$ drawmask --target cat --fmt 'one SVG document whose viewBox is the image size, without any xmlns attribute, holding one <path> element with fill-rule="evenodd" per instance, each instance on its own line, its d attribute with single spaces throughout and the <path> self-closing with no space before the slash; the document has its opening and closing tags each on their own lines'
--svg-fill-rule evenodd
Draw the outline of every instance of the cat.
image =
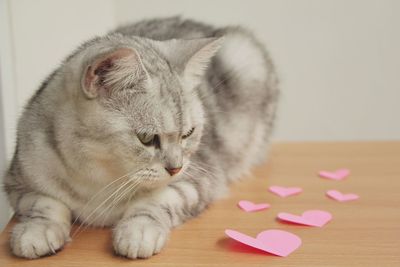
<svg viewBox="0 0 400 267">
<path fill-rule="evenodd" d="M 251 166 L 264 162 L 275 117 L 279 93 L 277 76 L 272 62 L 263 45 L 247 29 L 240 27 L 215 27 L 191 20 L 174 17 L 146 20 L 118 28 L 102 37 L 96 37 L 77 48 L 44 82 L 27 104 L 18 124 L 16 150 L 4 179 L 4 188 L 19 221 L 12 229 L 10 240 L 11 251 L 18 256 L 31 259 L 56 253 L 70 240 L 71 225 L 78 221 L 80 225 L 113 226 L 113 247 L 116 254 L 130 258 L 147 258 L 160 252 L 166 243 L 172 228 L 197 215 L 216 199 L 224 195 L 230 183 L 249 172 Z"/>
</svg>

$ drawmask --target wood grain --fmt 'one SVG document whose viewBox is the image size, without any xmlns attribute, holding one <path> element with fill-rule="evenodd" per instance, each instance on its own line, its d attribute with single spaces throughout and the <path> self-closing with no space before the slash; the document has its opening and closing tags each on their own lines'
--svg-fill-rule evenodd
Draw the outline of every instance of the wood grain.
<svg viewBox="0 0 400 267">
<path fill-rule="evenodd" d="M 0 237 L 0 266 L 98 266 L 271 266 L 381 266 L 400 266 L 400 142 L 367 142 L 363 143 L 306 143 L 274 144 L 269 163 L 254 170 L 253 175 L 233 185 L 231 192 L 226 198 L 218 201 L 199 217 L 190 221 L 173 231 L 167 247 L 159 254 L 150 259 L 133 261 L 112 255 L 111 234 L 109 229 L 89 229 L 80 234 L 57 255 L 31 261 L 16 258 L 10 254 L 8 244 L 9 231 L 14 222 L 10 223 Z M 224 235 L 225 228 L 235 229 L 254 236 L 260 231 L 268 229 L 283 229 L 302 237 L 303 245 L 287 258 L 281 258 L 241 246 Z M 279 223 L 275 218 L 278 212 L 284 211 L 299 214 L 308 209 L 322 209 L 333 213 L 333 220 L 322 229 Z M 281 198 L 266 191 L 269 185 L 300 186 L 305 190 L 301 195 L 285 198 Z M 332 181 L 316 177 L 317 171 L 322 169 L 332 170 L 345 167 L 351 169 L 351 175 L 345 181 Z M 253 213 L 246 213 L 237 208 L 237 202 L 242 199 L 269 203 L 273 206 L 269 210 Z M 327 189 L 337 189 L 344 192 L 353 192 L 360 195 L 360 199 L 354 202 L 340 203 L 327 198 L 324 194 Z"/>
</svg>

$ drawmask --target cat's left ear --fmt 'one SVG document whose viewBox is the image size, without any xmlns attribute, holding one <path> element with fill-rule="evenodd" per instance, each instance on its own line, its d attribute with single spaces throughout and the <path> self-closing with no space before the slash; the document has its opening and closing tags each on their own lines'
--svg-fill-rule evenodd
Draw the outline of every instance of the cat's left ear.
<svg viewBox="0 0 400 267">
<path fill-rule="evenodd" d="M 98 96 L 106 96 L 110 95 L 112 91 L 121 90 L 128 88 L 140 82 L 149 80 L 148 74 L 144 66 L 138 53 L 133 48 L 120 48 L 101 55 L 94 59 L 92 63 L 87 66 L 82 79 L 82 90 L 89 99 L 95 98 Z"/>
<path fill-rule="evenodd" d="M 223 42 L 223 36 L 218 38 L 205 38 L 189 40 L 175 40 L 175 39 L 163 42 L 159 42 L 158 46 L 160 50 L 171 64 L 175 66 L 181 74 L 186 85 L 193 87 L 197 86 L 201 81 L 213 56 L 217 53 Z"/>
</svg>

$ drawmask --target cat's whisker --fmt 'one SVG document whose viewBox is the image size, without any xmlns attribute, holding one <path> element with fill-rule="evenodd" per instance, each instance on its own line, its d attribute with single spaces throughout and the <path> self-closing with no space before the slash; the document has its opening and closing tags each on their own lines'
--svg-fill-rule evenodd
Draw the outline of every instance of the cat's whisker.
<svg viewBox="0 0 400 267">
<path fill-rule="evenodd" d="M 193 174 L 187 171 L 185 171 L 184 174 L 190 178 L 196 180 L 196 177 L 193 176 Z"/>
<path fill-rule="evenodd" d="M 207 172 L 208 172 L 210 171 L 206 168 L 209 168 L 215 171 L 217 170 L 217 168 L 208 164 L 209 165 L 202 164 L 206 166 L 202 166 L 202 165 L 198 163 L 192 162 L 192 165 L 190 166 L 196 167 Z"/>
<path fill-rule="evenodd" d="M 135 186 L 137 187 L 133 189 L 131 193 L 127 202 L 127 204 L 129 204 L 132 198 L 138 190 L 139 188 L 139 186 Z M 145 181 L 148 182 L 147 177 L 143 182 Z M 151 183 L 153 183 L 152 181 Z"/>
<path fill-rule="evenodd" d="M 72 236 L 73 237 L 75 236 L 78 231 L 79 231 L 83 224 L 84 226 L 90 218 L 95 214 L 98 209 L 102 207 L 105 203 L 118 193 L 124 186 L 130 182 L 130 180 L 125 181 L 123 184 L 119 186 L 117 190 L 116 190 L 100 204 L 87 216 L 86 217 L 81 223 L 78 228 Z"/>
<path fill-rule="evenodd" d="M 130 195 L 129 200 L 128 199 L 127 204 L 131 198 L 137 191 L 142 183 L 146 181 L 146 178 L 141 176 L 136 179 L 131 185 L 128 185 L 126 189 L 117 196 L 114 199 L 105 209 L 105 210 L 96 216 L 95 220 L 100 217 L 107 211 L 108 213 L 103 219 L 102 224 L 104 224 L 107 219 L 110 215 L 114 207 L 116 207 L 124 198 L 125 200 L 128 195 Z"/>
<path fill-rule="evenodd" d="M 111 205 L 115 205 L 119 203 L 120 201 L 124 199 L 125 195 L 131 191 L 132 190 L 138 187 L 143 181 L 140 180 L 142 179 L 137 179 L 134 183 L 128 186 L 125 190 L 121 192 L 119 196 L 116 196 L 112 202 L 111 201 Z M 142 178 L 141 176 L 140 178 Z"/>
<path fill-rule="evenodd" d="M 104 216 L 101 223 L 98 224 L 104 226 L 107 219 L 108 219 L 112 212 L 114 208 L 115 207 L 116 207 L 119 201 L 120 200 L 116 201 L 117 197 L 118 199 L 121 195 L 123 196 L 127 193 L 125 192 L 129 192 L 132 185 L 128 183 L 128 184 L 123 187 L 125 187 L 119 194 L 115 194 L 114 197 L 114 199 L 108 203 L 108 205 L 89 222 L 87 222 L 85 228 L 81 231 L 83 231 L 86 229 L 93 223 L 104 215 Z"/>
<path fill-rule="evenodd" d="M 96 215 L 95 218 L 92 219 L 90 223 L 86 223 L 89 225 L 97 219 L 107 212 L 107 215 L 105 215 L 101 224 L 104 224 L 106 219 L 108 218 L 111 213 L 113 209 L 113 208 L 117 206 L 121 200 L 125 199 L 127 195 L 131 194 L 130 198 L 134 195 L 139 188 L 140 184 L 144 182 L 146 179 L 145 174 L 138 177 L 134 179 L 130 179 L 130 182 L 134 181 L 133 182 L 132 184 L 127 186 L 127 187 L 117 194 L 114 195 L 114 198 L 108 205 L 101 213 Z M 151 171 L 147 170 L 148 174 Z M 138 171 L 143 170 L 142 168 Z"/>
<path fill-rule="evenodd" d="M 189 173 L 191 178 L 195 180 L 199 180 L 199 178 L 202 178 L 198 176 L 204 176 L 202 175 L 207 176 L 212 178 L 216 178 L 218 177 L 214 175 L 214 174 L 210 172 L 206 172 L 198 170 L 193 168 L 193 169 L 188 171 L 187 173 Z M 190 172 L 193 171 L 195 172 Z"/>
<path fill-rule="evenodd" d="M 75 219 L 72 224 L 75 224 L 79 219 L 85 211 L 88 208 L 92 201 L 94 201 L 97 196 L 98 196 L 108 188 L 112 185 L 130 175 L 132 175 L 136 172 L 132 171 L 131 171 L 117 178 L 105 186 L 92 196 L 81 210 L 81 211 Z"/>
<path fill-rule="evenodd" d="M 83 230 L 87 228 L 90 225 L 87 222 L 92 215 L 93 215 L 95 211 L 92 211 L 92 213 L 90 213 L 88 217 L 84 218 L 86 219 L 80 223 L 78 227 L 74 232 L 71 237 L 73 238 L 79 234 L 81 228 L 84 227 Z M 106 203 L 106 200 L 105 200 L 98 206 L 95 208 L 97 209 Z M 120 189 L 122 187 L 120 187 L 110 195 L 109 198 L 113 196 L 116 192 L 116 191 Z"/>
<path fill-rule="evenodd" d="M 125 189 L 124 189 L 118 194 L 114 195 L 114 199 L 105 207 L 103 211 L 95 216 L 91 221 L 92 222 L 87 223 L 88 226 L 106 213 L 108 214 L 106 215 L 105 215 L 101 224 L 104 224 L 107 219 L 110 215 L 114 207 L 116 207 L 120 201 L 124 199 L 125 197 L 130 191 L 135 189 L 139 187 L 139 186 L 142 182 L 140 177 L 137 178 L 128 180 L 131 182 L 133 181 L 133 183 L 132 184 L 124 185 Z"/>
<path fill-rule="evenodd" d="M 192 169 L 197 171 L 201 173 L 204 173 L 205 175 L 209 175 L 213 177 L 215 175 L 212 172 L 206 169 L 202 168 L 202 167 L 195 164 L 192 164 L 191 167 Z M 211 165 L 210 168 L 212 168 Z M 214 171 L 216 171 L 215 169 Z"/>
<path fill-rule="evenodd" d="M 103 216 L 103 214 L 105 214 L 103 219 L 100 225 L 105 225 L 106 220 L 108 219 L 111 214 L 113 210 L 113 206 L 114 207 L 119 203 L 115 200 L 119 197 L 117 196 L 120 195 L 126 194 L 124 193 L 130 190 L 128 189 L 132 187 L 132 185 L 128 184 L 124 190 L 119 194 L 115 195 L 113 200 L 103 209 L 103 211 L 94 217 L 92 221 L 94 222 L 94 221 Z M 90 223 L 86 224 L 88 225 L 92 224 Z"/>
</svg>

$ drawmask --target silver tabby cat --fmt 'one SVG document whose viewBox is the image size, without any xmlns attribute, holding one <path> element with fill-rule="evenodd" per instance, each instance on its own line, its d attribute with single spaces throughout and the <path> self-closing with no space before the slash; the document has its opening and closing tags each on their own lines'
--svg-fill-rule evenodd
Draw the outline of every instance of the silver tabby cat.
<svg viewBox="0 0 400 267">
<path fill-rule="evenodd" d="M 54 253 L 70 240 L 71 225 L 76 221 L 82 225 L 113 226 L 113 247 L 117 254 L 131 258 L 147 258 L 159 252 L 165 244 L 172 228 L 197 215 L 224 192 L 229 183 L 248 172 L 252 166 L 263 161 L 274 120 L 278 94 L 277 79 L 271 62 L 264 48 L 249 31 L 239 27 L 217 28 L 190 20 L 174 18 L 148 20 L 117 29 L 103 37 L 98 37 L 83 44 L 52 73 L 28 103 L 19 121 L 15 154 L 4 181 L 9 200 L 19 219 L 12 231 L 10 240 L 12 252 L 19 257 L 34 258 Z"/>
</svg>

